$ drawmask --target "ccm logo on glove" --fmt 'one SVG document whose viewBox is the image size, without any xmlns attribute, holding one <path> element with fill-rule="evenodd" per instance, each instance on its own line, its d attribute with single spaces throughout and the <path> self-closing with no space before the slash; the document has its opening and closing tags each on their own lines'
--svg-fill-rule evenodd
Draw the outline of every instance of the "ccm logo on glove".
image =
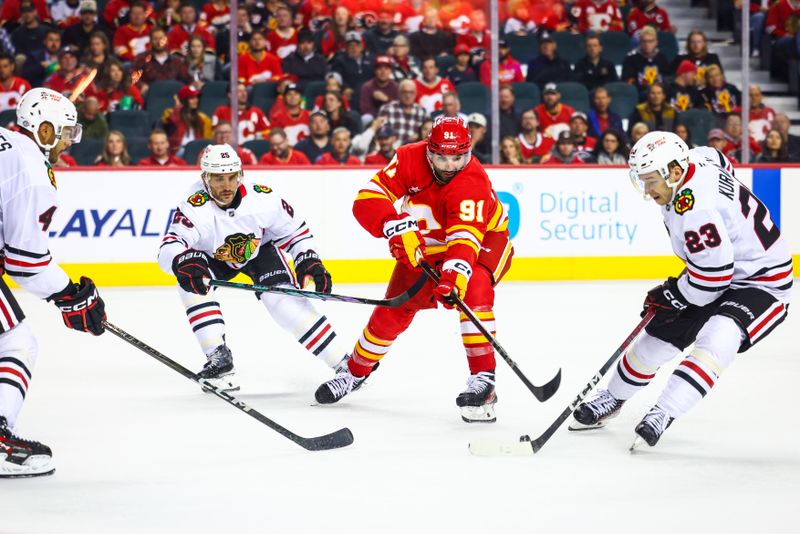
<svg viewBox="0 0 800 534">
<path fill-rule="evenodd" d="M 384 227 L 384 233 L 385 237 L 390 238 L 393 236 L 402 234 L 413 231 L 419 231 L 419 226 L 418 221 L 410 217 L 399 220 L 388 221 Z"/>
</svg>

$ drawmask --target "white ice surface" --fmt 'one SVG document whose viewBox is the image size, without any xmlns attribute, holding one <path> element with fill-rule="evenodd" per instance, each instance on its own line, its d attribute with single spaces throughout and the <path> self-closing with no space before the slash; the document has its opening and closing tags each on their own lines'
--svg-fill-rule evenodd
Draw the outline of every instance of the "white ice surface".
<svg viewBox="0 0 800 534">
<path fill-rule="evenodd" d="M 500 340 L 533 382 L 544 383 L 561 365 L 564 379 L 559 393 L 548 403 L 539 404 L 498 357 L 498 423 L 484 426 L 462 424 L 454 400 L 468 376 L 454 312 L 423 311 L 362 390 L 334 406 L 312 406 L 314 389 L 331 374 L 277 327 L 251 293 L 219 290 L 242 390 L 236 395 L 271 418 L 304 435 L 319 435 L 347 425 L 355 435 L 354 446 L 334 451 L 309 453 L 218 399 L 201 393 L 190 381 L 108 333 L 99 339 L 66 330 L 52 305 L 17 292 L 42 348 L 18 432 L 51 445 L 57 465 L 55 476 L 0 482 L 0 533 L 303 533 L 629 533 L 799 533 L 800 456 L 796 386 L 800 381 L 797 313 L 731 366 L 709 396 L 668 430 L 658 447 L 628 454 L 634 427 L 658 395 L 677 360 L 662 370 L 655 382 L 630 402 L 610 427 L 593 434 L 568 432 L 565 425 L 536 457 L 479 459 L 468 455 L 467 444 L 473 437 L 517 439 L 520 434 L 538 435 L 551 423 L 637 323 L 640 303 L 651 282 L 620 283 L 502 283 L 495 306 Z M 111 321 L 195 371 L 203 361 L 173 288 L 102 290 Z M 347 347 L 355 341 L 372 309 L 358 304 L 322 304 Z M 338 286 L 337 292 L 379 297 L 381 286 Z"/>
</svg>

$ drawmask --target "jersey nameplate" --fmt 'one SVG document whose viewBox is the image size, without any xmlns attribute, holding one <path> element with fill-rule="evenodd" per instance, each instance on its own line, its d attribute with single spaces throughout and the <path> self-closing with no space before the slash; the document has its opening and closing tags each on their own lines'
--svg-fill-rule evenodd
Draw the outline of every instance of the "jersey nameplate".
<svg viewBox="0 0 800 534">
<path fill-rule="evenodd" d="M 204 205 L 209 199 L 209 194 L 205 191 L 199 191 L 191 195 L 186 201 L 193 206 L 198 207 Z"/>
<path fill-rule="evenodd" d="M 253 186 L 253 190 L 258 193 L 270 193 L 273 191 L 269 187 L 264 185 L 258 184 L 254 184 Z"/>
<path fill-rule="evenodd" d="M 673 203 L 674 204 L 675 212 L 682 215 L 693 208 L 695 201 L 694 196 L 692 190 L 687 188 L 681 191 Z"/>
<path fill-rule="evenodd" d="M 260 240 L 255 238 L 255 234 L 251 233 L 246 235 L 242 233 L 237 233 L 226 237 L 223 244 L 215 251 L 214 256 L 217 260 L 224 261 L 233 262 L 241 264 L 247 262 L 252 256 L 260 244 Z"/>
</svg>

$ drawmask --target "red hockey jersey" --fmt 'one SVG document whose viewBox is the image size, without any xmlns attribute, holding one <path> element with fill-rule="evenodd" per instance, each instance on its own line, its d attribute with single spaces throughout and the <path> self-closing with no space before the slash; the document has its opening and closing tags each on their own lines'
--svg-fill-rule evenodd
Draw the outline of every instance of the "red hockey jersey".
<svg viewBox="0 0 800 534">
<path fill-rule="evenodd" d="M 608 0 L 597 2 L 593 0 L 578 0 L 571 9 L 571 13 L 578 22 L 578 29 L 581 33 L 590 32 L 623 31 L 623 22 L 621 13 L 617 3 L 612 0 Z"/>
<path fill-rule="evenodd" d="M 455 87 L 451 81 L 447 78 L 439 78 L 434 84 L 428 85 L 420 79 L 414 80 L 417 87 L 417 103 L 421 105 L 429 114 L 436 110 L 440 110 L 442 106 L 442 98 L 444 93 L 450 92 L 455 93 Z"/>
<path fill-rule="evenodd" d="M 117 29 L 114 34 L 113 43 L 113 49 L 115 54 L 121 59 L 128 61 L 132 61 L 135 56 L 150 49 L 150 34 L 152 27 L 146 24 L 137 29 L 129 24 L 126 24 Z"/>
<path fill-rule="evenodd" d="M 13 76 L 9 87 L 5 87 L 4 83 L 0 83 L 0 111 L 4 111 L 12 109 L 16 109 L 17 104 L 24 93 L 32 88 L 30 84 L 27 80 L 19 77 Z"/>
<path fill-rule="evenodd" d="M 561 130 L 568 129 L 571 116 L 575 112 L 574 108 L 565 104 L 559 104 L 557 105 L 555 114 L 550 114 L 544 104 L 539 104 L 534 109 L 540 124 L 540 129 L 543 134 L 548 137 L 555 138 Z"/>
</svg>

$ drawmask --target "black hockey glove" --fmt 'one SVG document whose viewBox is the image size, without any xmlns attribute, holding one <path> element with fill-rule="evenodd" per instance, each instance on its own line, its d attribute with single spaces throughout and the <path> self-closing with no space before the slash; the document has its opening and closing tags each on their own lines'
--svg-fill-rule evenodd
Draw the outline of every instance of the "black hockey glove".
<svg viewBox="0 0 800 534">
<path fill-rule="evenodd" d="M 106 318 L 104 301 L 99 296 L 97 289 L 92 280 L 86 277 L 80 277 L 80 284 L 71 282 L 64 290 L 51 296 L 46 300 L 52 300 L 61 312 L 65 325 L 69 328 L 84 332 L 89 332 L 95 335 L 101 335 L 105 329 L 103 322 Z"/>
<path fill-rule="evenodd" d="M 655 318 L 661 323 L 667 323 L 675 321 L 679 314 L 688 308 L 689 304 L 678 288 L 676 277 L 670 277 L 662 284 L 655 287 L 649 291 L 643 304 L 643 310 L 641 315 L 643 318 L 650 307 L 656 307 L 656 314 Z"/>
<path fill-rule="evenodd" d="M 316 252 L 309 250 L 298 255 L 295 259 L 295 270 L 300 287 L 305 286 L 307 277 L 312 278 L 317 292 L 330 294 L 332 289 L 332 280 L 329 272 L 325 268 Z"/>
<path fill-rule="evenodd" d="M 207 257 L 203 252 L 193 249 L 188 249 L 174 258 L 172 265 L 173 271 L 181 288 L 188 292 L 203 295 L 209 294 L 209 283 L 212 277 L 210 271 Z"/>
</svg>

